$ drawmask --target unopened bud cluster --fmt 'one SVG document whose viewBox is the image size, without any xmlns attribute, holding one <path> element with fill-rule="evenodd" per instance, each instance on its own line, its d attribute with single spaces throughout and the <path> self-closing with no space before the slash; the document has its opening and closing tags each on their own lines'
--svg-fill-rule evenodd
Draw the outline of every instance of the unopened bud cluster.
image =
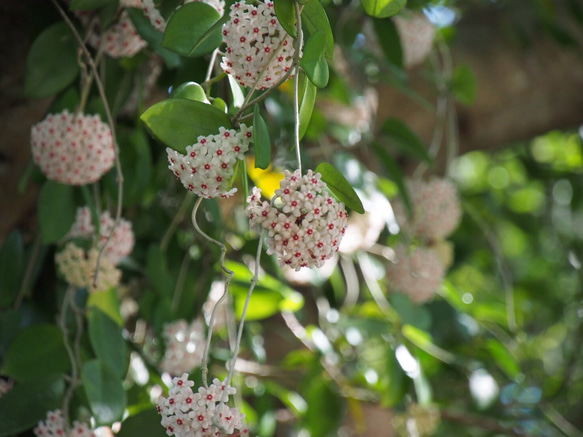
<svg viewBox="0 0 583 437">
<path fill-rule="evenodd" d="M 247 212 L 251 225 L 259 225 L 267 231 L 267 253 L 276 255 L 278 261 L 281 266 L 288 265 L 297 271 L 302 267 L 320 267 L 337 251 L 346 229 L 348 216 L 343 203 L 335 201 L 325 190 L 326 185 L 321 179 L 321 175 L 310 170 L 303 177 L 297 169 L 293 174 L 286 170 L 284 179 L 280 182 L 280 187 L 275 193 L 277 201 L 272 204 L 266 201 L 261 201 L 261 190 L 255 187 L 248 199 Z"/>
<path fill-rule="evenodd" d="M 209 388 L 199 387 L 197 392 L 192 391 L 195 382 L 188 380 L 189 374 L 185 373 L 180 377 L 175 377 L 167 398 L 160 397 L 157 408 L 162 417 L 161 423 L 166 429 L 167 435 L 181 437 L 211 437 L 232 435 L 236 430 L 238 436 L 249 436 L 249 431 L 243 421 L 245 417 L 237 408 L 232 408 L 227 405 L 230 395 L 237 393 L 235 388 L 226 386 L 219 380 L 215 378 Z"/>
</svg>

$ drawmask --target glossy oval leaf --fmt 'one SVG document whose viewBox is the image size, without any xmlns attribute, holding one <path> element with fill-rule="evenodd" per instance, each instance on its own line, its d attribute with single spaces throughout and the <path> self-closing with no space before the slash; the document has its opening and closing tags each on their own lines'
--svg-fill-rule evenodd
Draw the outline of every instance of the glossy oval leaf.
<svg viewBox="0 0 583 437">
<path fill-rule="evenodd" d="M 201 85 L 195 82 L 190 81 L 181 84 L 173 89 L 169 97 L 170 98 L 179 98 L 207 103 L 209 103 L 205 92 Z"/>
<path fill-rule="evenodd" d="M 304 6 L 302 13 L 302 22 L 309 34 L 312 35 L 321 30 L 325 34 L 326 40 L 325 56 L 329 59 L 333 59 L 334 53 L 334 38 L 331 26 L 325 10 L 320 0 L 309 0 Z"/>
<path fill-rule="evenodd" d="M 42 188 L 38 200 L 38 216 L 42 237 L 44 243 L 54 243 L 66 235 L 75 220 L 76 212 L 76 207 L 74 199 L 74 187 L 62 184 L 52 181 L 47 181 Z"/>
<path fill-rule="evenodd" d="M 398 13 L 406 4 L 408 0 L 360 0 L 367 14 L 374 17 L 379 18 L 384 18 L 392 16 Z"/>
<path fill-rule="evenodd" d="M 300 61 L 300 66 L 313 84 L 320 88 L 324 87 L 328 84 L 329 76 L 329 71 L 325 56 L 324 57 L 326 46 L 326 34 L 320 30 L 312 34 L 304 47 L 302 59 Z"/>
<path fill-rule="evenodd" d="M 404 122 L 396 118 L 388 118 L 383 123 L 381 127 L 382 132 L 390 142 L 390 144 L 405 152 L 412 156 L 433 165 L 433 160 L 429 155 L 426 145 L 419 137 L 416 133 L 411 130 Z"/>
<path fill-rule="evenodd" d="M 255 167 L 266 170 L 271 162 L 271 145 L 269 133 L 266 123 L 260 113 L 259 106 L 257 103 L 254 107 L 253 120 L 253 139 L 255 154 Z"/>
<path fill-rule="evenodd" d="M 40 98 L 52 96 L 65 89 L 79 74 L 79 68 L 77 56 L 77 43 L 65 22 L 60 22 L 53 25 L 44 31 L 35 39 L 27 57 L 24 84 L 24 93 L 27 97 Z"/>
<path fill-rule="evenodd" d="M 276 0 L 274 4 L 275 13 L 279 22 L 289 35 L 296 39 L 297 34 L 296 23 L 296 16 L 294 4 L 294 0 Z"/>
<path fill-rule="evenodd" d="M 0 250 L 0 307 L 4 308 L 11 306 L 18 293 L 23 275 L 24 271 L 24 252 L 22 236 L 18 230 L 13 230 L 4 241 Z"/>
<path fill-rule="evenodd" d="M 185 99 L 167 99 L 150 107 L 142 114 L 141 119 L 156 138 L 168 146 L 184 154 L 186 147 L 195 143 L 198 136 L 216 134 L 221 126 L 231 128 L 230 118 L 223 112 L 217 108 L 204 103 Z"/>
<path fill-rule="evenodd" d="M 310 123 L 315 102 L 317 93 L 317 88 L 310 80 L 306 78 L 305 73 L 300 75 L 299 95 L 300 96 L 299 109 L 299 139 L 303 138 L 307 130 Z"/>
<path fill-rule="evenodd" d="M 129 417 L 123 421 L 120 432 L 115 435 L 118 437 L 137 437 L 141 436 L 156 437 L 167 437 L 166 431 L 164 427 L 160 425 L 160 416 L 155 408 L 149 408 Z"/>
<path fill-rule="evenodd" d="M 361 214 L 364 214 L 364 208 L 361 200 L 351 185 L 339 171 L 330 164 L 325 162 L 318 165 L 315 171 L 320 173 L 322 176 L 322 180 L 327 184 L 329 189 L 335 194 L 337 198 L 345 204 L 349 208 Z"/>
<path fill-rule="evenodd" d="M 94 308 L 98 309 L 121 327 L 123 326 L 124 322 L 120 312 L 120 305 L 116 288 L 113 287 L 108 290 L 97 293 L 90 293 L 86 305 L 88 309 Z"/>
<path fill-rule="evenodd" d="M 220 23 L 221 17 L 220 13 L 213 7 L 203 2 L 195 1 L 184 5 L 177 10 L 171 17 L 165 30 L 162 45 L 172 51 L 184 56 L 197 57 L 211 52 L 221 44 L 223 36 Z"/>
<path fill-rule="evenodd" d="M 403 51 L 400 38 L 395 25 L 391 19 L 386 19 L 374 18 L 372 20 L 374 29 L 379 43 L 387 60 L 398 68 L 403 69 Z"/>
<path fill-rule="evenodd" d="M 37 324 L 28 327 L 19 333 L 10 345 L 7 351 L 1 373 L 12 378 L 17 381 L 27 381 L 45 378 L 68 371 L 70 367 L 70 361 L 65 348 L 63 333 L 57 326 L 48 324 Z"/>
<path fill-rule="evenodd" d="M 126 397 L 126 393 L 123 387 L 122 382 L 109 367 L 99 360 L 95 359 L 87 362 L 83 366 L 81 372 L 81 378 L 88 401 L 98 426 L 99 425 L 111 425 L 112 423 L 121 419 L 127 402 Z"/>
<path fill-rule="evenodd" d="M 90 312 L 88 318 L 89 338 L 94 351 L 98 359 L 113 370 L 118 378 L 123 378 L 127 372 L 128 363 L 127 356 L 127 347 L 122 335 L 122 328 L 112 319 L 106 314 L 97 308 L 93 308 Z"/>
</svg>

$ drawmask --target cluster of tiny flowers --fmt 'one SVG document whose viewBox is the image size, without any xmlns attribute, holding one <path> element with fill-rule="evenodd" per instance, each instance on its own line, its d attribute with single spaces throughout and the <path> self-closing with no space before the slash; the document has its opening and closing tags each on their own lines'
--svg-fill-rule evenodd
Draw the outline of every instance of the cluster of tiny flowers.
<svg viewBox="0 0 583 437">
<path fill-rule="evenodd" d="M 411 197 L 413 216 L 409 217 L 403 204 L 399 199 L 395 201 L 393 207 L 396 219 L 402 231 L 413 237 L 435 240 L 444 238 L 450 235 L 459 225 L 462 214 L 460 203 L 455 185 L 450 180 L 435 178 L 428 182 L 417 180 L 409 180 L 407 184 Z"/>
<path fill-rule="evenodd" d="M 5 394 L 9 392 L 12 388 L 14 383 L 13 380 L 9 379 L 5 379 L 0 377 L 0 398 Z"/>
<path fill-rule="evenodd" d="M 115 265 L 119 263 L 121 259 L 129 255 L 134 247 L 135 240 L 131 222 L 121 218 L 118 225 L 114 230 L 112 236 L 104 251 L 104 255 Z M 90 209 L 87 207 L 78 208 L 75 222 L 67 235 L 68 238 L 75 238 L 79 237 L 88 239 L 95 235 L 96 230 L 93 224 Z M 106 242 L 115 224 L 115 220 L 110 215 L 109 211 L 104 211 L 100 217 L 100 233 L 99 237 L 98 248 L 101 249 Z"/>
<path fill-rule="evenodd" d="M 409 16 L 397 16 L 393 18 L 399 35 L 403 52 L 404 64 L 406 68 L 410 68 L 420 64 L 427 58 L 432 49 L 433 43 L 435 36 L 435 27 L 422 12 L 414 13 Z"/>
<path fill-rule="evenodd" d="M 176 376 L 189 371 L 201 364 L 205 343 L 204 328 L 201 321 L 198 318 L 189 325 L 185 320 L 181 320 L 165 325 L 164 330 L 162 335 L 165 343 L 166 349 L 165 354 L 160 364 L 161 370 L 168 373 L 173 376 Z"/>
<path fill-rule="evenodd" d="M 395 248 L 395 263 L 388 263 L 387 272 L 387 276 L 391 290 L 400 292 L 409 296 L 412 301 L 418 303 L 422 303 L 429 300 L 434 296 L 441 284 L 445 273 L 445 269 L 439 258 L 438 254 L 432 249 L 421 247 L 413 249 L 403 245 L 400 245 Z"/>
<path fill-rule="evenodd" d="M 399 436 L 406 437 L 412 435 L 416 435 L 420 437 L 425 437 L 433 435 L 439 426 L 441 418 L 439 410 L 436 406 L 423 407 L 417 404 L 408 405 L 406 413 L 395 414 L 392 420 L 393 427 L 397 432 Z M 415 432 L 411 433 L 414 428 Z"/>
<path fill-rule="evenodd" d="M 31 141 L 32 155 L 34 160 L 46 177 L 61 183 L 73 185 L 82 185 L 92 183 L 100 179 L 102 175 L 112 168 L 115 154 L 111 131 L 108 125 L 100 121 L 99 115 L 70 114 L 67 109 L 57 114 L 50 114 L 42 121 L 31 127 Z"/>
<path fill-rule="evenodd" d="M 127 10 L 123 10 L 118 21 L 110 26 L 100 37 L 95 34 L 90 38 L 89 42 L 95 47 L 101 47 L 106 54 L 113 58 L 132 57 L 147 46 L 147 42 L 141 38 L 131 20 Z"/>
<path fill-rule="evenodd" d="M 164 32 L 167 22 L 161 14 L 159 10 L 155 7 L 154 0 L 128 0 L 140 4 L 136 7 L 141 7 L 143 10 L 145 15 L 153 26 L 159 31 Z M 225 4 L 224 0 L 185 0 L 184 3 L 189 3 L 195 1 L 200 1 L 209 5 L 216 9 L 222 16 L 224 12 Z"/>
<path fill-rule="evenodd" d="M 346 228 L 348 215 L 342 202 L 337 202 L 325 191 L 326 185 L 321 179 L 321 175 L 310 170 L 303 177 L 297 169 L 293 174 L 286 170 L 284 179 L 280 182 L 280 188 L 274 193 L 279 200 L 280 206 L 271 205 L 266 201 L 261 202 L 261 190 L 255 187 L 248 199 L 247 213 L 252 225 L 259 225 L 267 231 L 267 254 L 276 254 L 280 266 L 288 265 L 297 271 L 302 267 L 321 267 L 327 259 L 331 258 L 338 249 Z"/>
<path fill-rule="evenodd" d="M 188 380 L 189 374 L 185 373 L 180 377 L 175 377 L 167 399 L 162 396 L 159 400 L 157 410 L 162 416 L 161 424 L 166 428 L 167 436 L 188 437 L 213 437 L 231 435 L 238 429 L 237 436 L 248 436 L 249 432 L 243 421 L 245 415 L 239 412 L 237 408 L 232 408 L 227 405 L 229 395 L 236 394 L 236 389 L 232 387 L 226 387 L 219 379 L 214 379 L 212 384 L 207 388 L 199 386 L 197 394 L 192 389 L 195 382 Z"/>
<path fill-rule="evenodd" d="M 49 437 L 53 436 L 57 437 L 95 437 L 95 433 L 89 428 L 87 424 L 75 421 L 68 434 L 66 434 L 64 420 L 61 410 L 56 410 L 47 412 L 47 419 L 44 421 L 40 421 L 34 430 L 34 434 L 38 437 Z"/>
<path fill-rule="evenodd" d="M 66 245 L 64 250 L 57 254 L 55 258 L 58 269 L 68 283 L 77 287 L 86 288 L 93 292 L 109 290 L 107 289 L 118 285 L 121 277 L 121 272 L 107 257 L 102 257 L 99 267 L 99 271 L 96 285 L 93 284 L 99 256 L 99 251 L 94 248 L 87 252 L 71 242 Z"/>
<path fill-rule="evenodd" d="M 221 66 L 226 73 L 232 75 L 243 86 L 265 89 L 271 87 L 290 70 L 294 53 L 293 40 L 282 27 L 275 15 L 273 2 L 269 1 L 265 3 L 259 2 L 256 6 L 237 1 L 231 6 L 230 19 L 224 26 L 223 31 L 224 40 L 227 45 L 227 53 L 222 59 Z"/>
<path fill-rule="evenodd" d="M 186 189 L 204 198 L 225 197 L 230 197 L 237 191 L 235 187 L 229 190 L 230 180 L 233 175 L 236 162 L 244 158 L 244 153 L 248 150 L 252 135 L 252 129 L 241 123 L 240 131 L 236 131 L 232 129 L 228 130 L 221 126 L 217 135 L 199 136 L 195 145 L 187 146 L 185 156 L 171 148 L 166 149 L 169 162 L 169 167 Z"/>
</svg>

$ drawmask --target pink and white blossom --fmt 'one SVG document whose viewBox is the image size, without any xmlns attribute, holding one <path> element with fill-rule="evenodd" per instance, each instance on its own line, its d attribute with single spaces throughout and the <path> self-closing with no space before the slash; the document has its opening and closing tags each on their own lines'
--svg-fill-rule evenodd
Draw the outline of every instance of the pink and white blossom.
<svg viewBox="0 0 583 437">
<path fill-rule="evenodd" d="M 34 434 L 38 437 L 95 437 L 95 434 L 91 428 L 85 423 L 74 421 L 72 427 L 68 427 L 70 432 L 66 433 L 63 415 L 61 410 L 57 410 L 53 411 L 49 411 L 45 421 L 39 421 L 38 425 L 34 429 Z"/>
</svg>

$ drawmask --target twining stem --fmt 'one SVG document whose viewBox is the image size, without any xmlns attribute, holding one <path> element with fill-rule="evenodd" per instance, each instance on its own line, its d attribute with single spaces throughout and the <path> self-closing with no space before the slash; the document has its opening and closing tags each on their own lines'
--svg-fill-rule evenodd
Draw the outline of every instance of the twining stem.
<svg viewBox="0 0 583 437">
<path fill-rule="evenodd" d="M 58 3 L 57 0 L 51 0 L 53 4 L 68 25 L 84 54 L 91 70 L 101 99 L 103 104 L 107 120 L 110 127 L 114 149 L 117 180 L 117 188 L 118 190 L 116 214 L 114 224 L 104 244 L 100 250 L 97 262 L 93 283 L 95 288 L 97 284 L 99 272 L 99 268 L 104 252 L 121 220 L 121 214 L 123 203 L 123 176 L 119 154 L 119 147 L 117 143 L 116 137 L 114 120 L 110 110 L 103 83 L 97 70 L 97 66 L 86 45 L 80 36 L 75 27 L 65 12 Z"/>
<path fill-rule="evenodd" d="M 69 407 L 73 393 L 79 381 L 79 370 L 78 366 L 77 355 L 71 346 L 69 340 L 69 333 L 66 324 L 66 319 L 68 307 L 72 305 L 72 300 L 76 289 L 72 286 L 69 286 L 63 299 L 63 303 L 59 320 L 59 327 L 63 333 L 64 341 L 64 345 L 70 360 L 71 366 L 71 378 L 68 389 L 65 393 L 63 400 L 62 409 L 63 417 L 64 421 L 65 435 L 69 435 Z M 77 316 L 75 319 L 77 323 L 77 332 L 75 338 L 75 346 L 78 346 L 77 343 L 81 326 L 78 322 Z"/>
<path fill-rule="evenodd" d="M 208 358 L 215 320 L 218 309 L 228 295 L 229 287 L 231 281 L 234 276 L 234 272 L 227 268 L 225 264 L 225 260 L 227 249 L 224 244 L 214 239 L 202 231 L 199 226 L 196 218 L 197 212 L 202 202 L 203 198 L 199 197 L 192 211 L 192 222 L 195 229 L 202 237 L 211 243 L 219 247 L 221 251 L 219 261 L 221 269 L 227 276 L 225 282 L 223 295 L 219 298 L 214 307 L 209 322 L 207 338 L 201 364 L 202 381 L 204 386 L 208 388 Z"/>
<path fill-rule="evenodd" d="M 296 155 L 298 163 L 298 168 L 300 171 L 300 176 L 302 173 L 301 155 L 300 144 L 300 128 L 299 105 L 299 68 L 298 64 L 295 64 L 294 89 L 294 135 Z M 301 11 L 298 3 L 294 1 L 294 5 L 296 14 L 296 26 L 297 36 L 294 56 L 297 52 L 298 53 L 303 43 L 303 33 L 301 25 Z"/>
</svg>

